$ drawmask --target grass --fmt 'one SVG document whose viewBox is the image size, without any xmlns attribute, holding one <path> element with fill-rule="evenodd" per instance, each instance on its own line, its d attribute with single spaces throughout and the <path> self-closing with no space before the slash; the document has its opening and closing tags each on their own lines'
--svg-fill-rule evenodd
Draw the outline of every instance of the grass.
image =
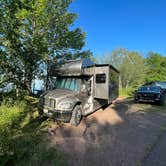
<svg viewBox="0 0 166 166">
<path fill-rule="evenodd" d="M 40 118 L 36 115 L 32 120 L 32 114 L 30 114 L 29 106 L 24 102 L 18 102 L 11 106 L 1 105 L 0 108 L 0 165 L 3 166 L 7 165 L 18 166 L 39 166 L 37 165 L 43 166 L 47 165 L 51 166 L 62 165 L 66 165 L 65 160 L 66 162 L 66 157 L 62 153 L 58 151 L 54 148 L 49 146 L 49 141 L 46 134 L 46 127 L 48 122 L 46 119 Z"/>
<path fill-rule="evenodd" d="M 120 88 L 119 91 L 119 96 L 122 97 L 132 97 L 134 92 L 134 89 L 132 88 Z"/>
<path fill-rule="evenodd" d="M 53 147 L 50 146 L 49 141 L 47 135 L 47 126 L 49 123 L 49 121 L 43 118 L 39 118 L 36 112 L 37 109 L 34 102 L 33 105 L 28 104 L 24 101 L 20 101 L 10 105 L 2 104 L 0 107 L 0 166 L 5 166 L 9 165 L 14 166 L 48 166 L 46 165 L 53 166 L 66 165 L 66 160 L 67 158 L 64 154 Z M 140 110 L 148 112 L 158 111 L 162 111 L 166 110 L 166 101 L 164 106 L 161 106 L 153 104 L 137 104 Z M 121 96 L 131 96 L 132 89 L 127 90 L 121 89 Z"/>
<path fill-rule="evenodd" d="M 155 112 L 162 111 L 166 111 L 166 101 L 165 99 L 165 104 L 163 105 L 158 105 L 154 103 L 142 103 L 138 104 L 138 105 L 140 109 L 140 110 L 148 112 Z"/>
<path fill-rule="evenodd" d="M 148 112 L 153 112 L 162 111 L 166 110 L 166 101 L 165 99 L 165 104 L 163 105 L 158 105 L 155 103 L 143 103 L 137 104 L 140 109 L 140 110 Z M 120 88 L 122 89 L 119 89 L 119 96 L 122 97 L 132 99 L 130 98 L 134 99 L 133 98 L 134 89 L 132 88 L 126 88 L 128 89 L 124 88 Z"/>
</svg>

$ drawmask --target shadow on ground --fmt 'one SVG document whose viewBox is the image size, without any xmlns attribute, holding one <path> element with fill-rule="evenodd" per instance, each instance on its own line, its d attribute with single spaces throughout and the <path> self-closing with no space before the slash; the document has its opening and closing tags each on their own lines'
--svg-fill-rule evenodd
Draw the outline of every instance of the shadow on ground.
<svg viewBox="0 0 166 166">
<path fill-rule="evenodd" d="M 104 110 L 100 110 L 82 120 L 81 124 L 77 127 L 74 127 L 69 124 L 64 124 L 50 123 L 48 127 L 48 137 L 50 141 L 51 146 L 56 148 L 62 151 L 69 156 L 68 165 L 78 165 L 85 166 L 92 165 L 127 166 L 133 166 L 142 163 L 145 158 L 149 152 L 148 152 L 160 133 L 165 130 L 166 122 L 166 112 L 162 106 L 163 111 L 154 112 L 150 113 L 146 112 L 147 108 L 141 107 L 142 105 L 138 104 L 134 104 L 132 100 L 118 100 L 115 104 L 111 105 Z M 148 108 L 149 110 L 155 106 L 151 105 Z"/>
</svg>

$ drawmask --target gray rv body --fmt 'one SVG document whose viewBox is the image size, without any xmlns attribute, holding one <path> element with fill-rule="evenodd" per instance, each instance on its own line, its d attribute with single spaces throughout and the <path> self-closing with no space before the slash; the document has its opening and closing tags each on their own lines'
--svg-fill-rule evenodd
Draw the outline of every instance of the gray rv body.
<svg viewBox="0 0 166 166">
<path fill-rule="evenodd" d="M 64 88 L 56 88 L 53 90 L 48 91 L 41 95 L 39 103 L 40 107 L 43 111 L 46 116 L 52 117 L 58 120 L 68 122 L 70 121 L 75 107 L 79 105 L 79 107 L 81 110 L 81 116 L 85 116 L 92 113 L 103 106 L 109 104 L 118 97 L 118 93 L 119 89 L 118 90 L 119 80 L 119 73 L 112 65 L 106 64 L 95 64 L 88 59 L 81 59 L 83 60 L 68 61 L 64 63 L 55 65 L 53 64 L 50 69 L 51 76 L 56 78 L 58 84 L 60 81 L 60 87 L 62 82 L 69 81 L 71 85 L 71 80 L 75 82 L 73 85 L 78 88 L 73 88 L 68 89 Z"/>
</svg>

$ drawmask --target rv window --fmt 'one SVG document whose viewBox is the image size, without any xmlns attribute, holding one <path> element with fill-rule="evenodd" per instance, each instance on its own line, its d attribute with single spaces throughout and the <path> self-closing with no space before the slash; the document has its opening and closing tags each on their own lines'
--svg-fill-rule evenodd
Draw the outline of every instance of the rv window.
<svg viewBox="0 0 166 166">
<path fill-rule="evenodd" d="M 106 83 L 106 74 L 96 74 L 96 83 Z"/>
</svg>

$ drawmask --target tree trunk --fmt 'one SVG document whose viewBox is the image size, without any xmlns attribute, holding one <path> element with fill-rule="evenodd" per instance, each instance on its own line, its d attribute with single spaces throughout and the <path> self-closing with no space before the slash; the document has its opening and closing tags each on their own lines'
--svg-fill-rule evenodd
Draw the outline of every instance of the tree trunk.
<svg viewBox="0 0 166 166">
<path fill-rule="evenodd" d="M 32 95 L 32 88 L 31 87 L 33 78 L 33 74 L 30 70 L 26 70 L 25 75 L 24 83 L 25 87 L 25 91 L 26 89 L 28 91 L 28 95 Z"/>
<path fill-rule="evenodd" d="M 120 75 L 119 78 L 119 88 L 122 88 L 122 79 Z"/>
</svg>

